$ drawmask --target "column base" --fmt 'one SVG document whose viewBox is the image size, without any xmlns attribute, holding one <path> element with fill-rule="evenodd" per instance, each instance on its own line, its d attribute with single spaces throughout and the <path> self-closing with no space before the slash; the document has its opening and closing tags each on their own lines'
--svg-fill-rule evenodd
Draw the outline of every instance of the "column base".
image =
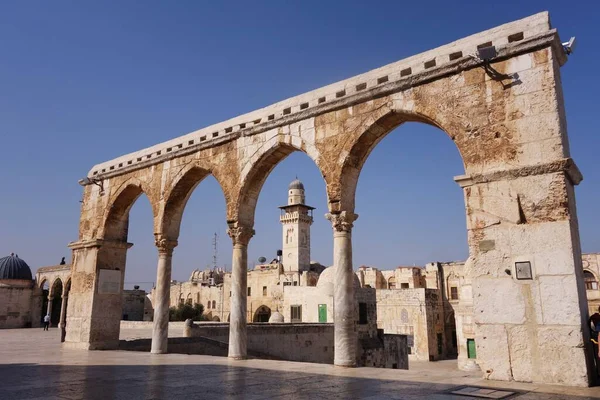
<svg viewBox="0 0 600 400">
<path fill-rule="evenodd" d="M 357 366 L 356 362 L 352 363 L 348 362 L 334 362 L 334 366 L 338 367 L 347 368 L 356 368 Z"/>
<path fill-rule="evenodd" d="M 151 350 L 150 353 L 153 354 L 166 354 L 169 352 L 166 350 Z"/>
<path fill-rule="evenodd" d="M 241 356 L 228 356 L 229 359 L 236 360 L 246 360 L 247 358 L 247 356 L 243 356 L 239 355 Z"/>
</svg>

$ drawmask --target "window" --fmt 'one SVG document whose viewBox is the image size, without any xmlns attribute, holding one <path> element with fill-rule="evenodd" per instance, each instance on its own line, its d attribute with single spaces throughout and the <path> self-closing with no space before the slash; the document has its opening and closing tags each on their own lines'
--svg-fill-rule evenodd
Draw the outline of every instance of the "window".
<svg viewBox="0 0 600 400">
<path fill-rule="evenodd" d="M 597 290 L 598 288 L 598 283 L 595 278 L 595 277 L 592 273 L 588 271 L 584 271 L 584 278 L 586 289 L 587 290 Z"/>
<path fill-rule="evenodd" d="M 450 287 L 450 296 L 451 300 L 457 300 L 459 299 L 458 294 L 458 288 L 453 286 L 454 287 Z"/>
<path fill-rule="evenodd" d="M 409 283 L 401 283 L 401 289 L 408 289 L 409 287 Z"/>
<path fill-rule="evenodd" d="M 359 303 L 359 324 L 367 324 L 368 322 L 367 309 L 367 305 L 368 304 L 360 302 L 362 303 Z"/>
<path fill-rule="evenodd" d="M 248 287 L 247 290 L 247 296 L 249 296 L 250 298 L 251 294 L 251 287 Z"/>
<path fill-rule="evenodd" d="M 229 297 L 233 296 L 232 295 L 232 292 L 230 290 Z"/>
<path fill-rule="evenodd" d="M 302 312 L 301 305 L 293 305 L 290 307 L 291 315 L 291 322 L 293 323 L 302 321 Z"/>
<path fill-rule="evenodd" d="M 390 277 L 388 281 L 388 289 L 395 289 L 396 287 L 396 282 L 394 277 Z"/>
<path fill-rule="evenodd" d="M 212 302 L 212 308 L 215 309 L 216 307 L 216 302 L 214 299 Z"/>
<path fill-rule="evenodd" d="M 296 282 L 295 280 L 292 285 L 295 286 L 299 285 L 298 284 L 297 280 Z"/>
<path fill-rule="evenodd" d="M 207 304 L 207 309 L 210 309 L 211 307 L 211 301 L 208 301 Z"/>
<path fill-rule="evenodd" d="M 263 291 L 262 289 L 263 293 L 263 296 L 267 296 L 267 286 L 263 286 Z"/>
<path fill-rule="evenodd" d="M 291 286 L 291 282 L 287 282 L 287 281 L 283 283 L 283 286 Z"/>
</svg>

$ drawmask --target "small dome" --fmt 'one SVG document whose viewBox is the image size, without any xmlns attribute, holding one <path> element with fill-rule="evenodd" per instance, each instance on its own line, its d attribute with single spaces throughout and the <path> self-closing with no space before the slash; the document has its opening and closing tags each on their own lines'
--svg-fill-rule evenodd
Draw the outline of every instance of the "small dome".
<svg viewBox="0 0 600 400">
<path fill-rule="evenodd" d="M 289 188 L 290 190 L 295 189 L 299 189 L 304 190 L 304 186 L 302 182 L 296 178 L 296 179 L 291 182 L 289 186 Z"/>
<path fill-rule="evenodd" d="M 280 312 L 276 311 L 271 314 L 271 315 L 268 322 L 271 323 L 283 323 L 284 321 L 284 317 Z"/>
<path fill-rule="evenodd" d="M 27 263 L 18 257 L 17 255 L 12 254 L 6 257 L 0 258 L 0 279 L 30 280 L 32 280 L 32 274 L 30 268 Z"/>
<path fill-rule="evenodd" d="M 330 291 L 333 295 L 333 286 L 335 278 L 334 267 L 332 266 L 324 269 L 320 275 L 317 283 L 317 287 L 327 291 Z M 354 272 L 353 277 L 354 288 L 360 288 L 361 286 L 360 281 Z"/>
</svg>

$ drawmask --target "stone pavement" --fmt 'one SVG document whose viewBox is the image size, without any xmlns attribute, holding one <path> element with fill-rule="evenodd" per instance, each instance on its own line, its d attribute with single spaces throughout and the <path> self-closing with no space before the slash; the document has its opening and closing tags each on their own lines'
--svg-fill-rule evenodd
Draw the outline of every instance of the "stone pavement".
<svg viewBox="0 0 600 400">
<path fill-rule="evenodd" d="M 115 351 L 88 351 L 62 349 L 59 340 L 60 334 L 56 328 L 44 333 L 41 329 L 0 330 L 0 400 L 20 399 L 227 399 L 406 399 L 475 399 L 461 395 L 452 395 L 451 391 L 473 392 L 472 387 L 483 387 L 515 393 L 503 398 L 530 399 L 600 399 L 600 388 L 579 388 L 484 381 L 476 374 L 457 371 L 454 361 L 434 362 L 412 362 L 410 371 L 371 368 L 347 369 L 327 365 L 265 360 L 234 361 L 224 358 L 206 356 L 173 354 L 153 355 L 146 353 Z M 501 398 L 502 392 L 487 389 L 488 398 Z M 130 331 L 125 336 L 139 336 Z"/>
</svg>

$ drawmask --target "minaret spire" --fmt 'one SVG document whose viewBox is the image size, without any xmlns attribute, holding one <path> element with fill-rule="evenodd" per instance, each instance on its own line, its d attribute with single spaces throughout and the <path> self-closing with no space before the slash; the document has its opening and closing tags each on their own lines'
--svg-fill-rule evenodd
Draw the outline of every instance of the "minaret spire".
<svg viewBox="0 0 600 400">
<path fill-rule="evenodd" d="M 288 190 L 288 202 L 286 206 L 281 206 L 282 213 L 280 219 L 283 230 L 283 244 L 282 248 L 283 252 L 282 263 L 285 272 L 300 272 L 309 270 L 310 266 L 310 227 L 313 221 L 312 212 L 315 208 L 305 204 L 305 191 L 303 183 L 297 178 L 290 183 Z"/>
</svg>

